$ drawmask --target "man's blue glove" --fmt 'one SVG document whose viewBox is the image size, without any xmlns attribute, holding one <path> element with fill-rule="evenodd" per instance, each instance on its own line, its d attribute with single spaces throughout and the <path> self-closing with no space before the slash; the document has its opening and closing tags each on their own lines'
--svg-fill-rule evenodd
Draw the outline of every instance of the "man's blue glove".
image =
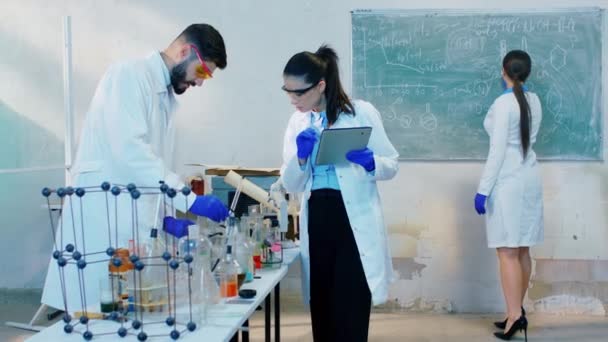
<svg viewBox="0 0 608 342">
<path fill-rule="evenodd" d="M 213 195 L 204 195 L 200 196 L 197 196 L 189 211 L 194 214 L 198 216 L 203 216 L 207 217 L 212 220 L 218 222 L 224 221 L 228 217 L 229 213 L 228 209 L 222 202 L 219 198 Z"/>
<path fill-rule="evenodd" d="M 312 152 L 318 136 L 317 132 L 314 128 L 310 127 L 305 130 L 299 133 L 296 139 L 297 151 L 297 155 L 299 159 L 307 159 Z"/>
<path fill-rule="evenodd" d="M 368 172 L 375 170 L 375 163 L 373 153 L 373 151 L 368 148 L 358 150 L 353 150 L 349 151 L 346 155 L 347 160 L 360 165 Z"/>
<path fill-rule="evenodd" d="M 475 208 L 478 214 L 481 215 L 485 214 L 486 213 L 485 204 L 487 196 L 477 193 L 474 200 Z"/>
<path fill-rule="evenodd" d="M 188 234 L 188 226 L 192 225 L 195 223 L 186 219 L 178 219 L 168 216 L 163 219 L 163 227 L 164 231 L 171 235 L 175 236 L 176 238 L 180 238 Z"/>
</svg>

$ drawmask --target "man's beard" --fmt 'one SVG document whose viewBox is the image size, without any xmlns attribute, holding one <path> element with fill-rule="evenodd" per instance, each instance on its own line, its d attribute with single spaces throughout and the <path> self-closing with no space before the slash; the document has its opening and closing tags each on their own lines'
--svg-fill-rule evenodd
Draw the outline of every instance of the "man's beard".
<svg viewBox="0 0 608 342">
<path fill-rule="evenodd" d="M 188 87 L 183 84 L 187 84 L 186 79 L 186 71 L 188 63 L 188 59 L 178 64 L 173 67 L 170 73 L 170 78 L 173 89 L 175 94 L 179 95 L 184 93 Z"/>
</svg>

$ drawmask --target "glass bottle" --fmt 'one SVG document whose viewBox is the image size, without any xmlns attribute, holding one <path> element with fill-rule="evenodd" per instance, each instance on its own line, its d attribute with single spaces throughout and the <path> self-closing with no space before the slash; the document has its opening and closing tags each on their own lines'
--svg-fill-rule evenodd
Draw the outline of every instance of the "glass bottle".
<svg viewBox="0 0 608 342">
<path fill-rule="evenodd" d="M 141 294 L 141 298 L 138 298 L 140 303 L 137 303 L 144 311 L 155 312 L 165 311 L 168 302 L 167 283 L 167 268 L 165 262 L 161 258 L 165 249 L 163 244 L 158 237 L 158 229 L 154 228 L 150 230 L 150 237 L 146 244 L 145 267 L 142 273 Z"/>
<path fill-rule="evenodd" d="M 200 281 L 200 296 L 195 303 L 198 303 L 198 309 L 199 321 L 202 326 L 208 323 L 208 311 L 210 306 L 219 302 L 220 298 L 220 290 L 211 270 L 209 263 L 203 261 L 201 270 Z"/>
<path fill-rule="evenodd" d="M 238 292 L 238 276 L 240 268 L 237 261 L 233 258 L 232 251 L 232 246 L 228 245 L 226 248 L 226 254 L 224 259 L 219 270 L 220 272 L 220 293 L 221 297 L 226 298 L 233 297 L 237 296 Z"/>
<path fill-rule="evenodd" d="M 249 224 L 250 236 L 250 246 L 252 250 L 254 269 L 261 269 L 262 266 L 261 259 L 264 237 L 262 217 L 259 213 L 259 206 L 250 206 Z"/>
<path fill-rule="evenodd" d="M 134 265 L 129 259 L 129 250 L 124 248 L 119 248 L 115 250 L 113 257 L 109 260 L 108 268 L 110 279 L 110 285 L 112 288 L 112 292 L 116 294 L 115 302 L 114 306 L 119 310 L 121 310 L 128 307 L 129 294 L 128 291 L 129 278 L 132 277 L 132 273 L 134 269 Z"/>
<path fill-rule="evenodd" d="M 247 262 L 246 258 L 247 250 L 247 246 L 243 245 L 242 237 L 240 237 L 238 221 L 236 217 L 229 217 L 228 221 L 227 232 L 227 245 L 231 246 L 232 254 L 233 259 L 239 264 L 237 277 L 238 279 L 238 288 L 244 283 L 246 276 L 246 272 Z"/>
<path fill-rule="evenodd" d="M 248 225 L 245 219 L 240 226 L 239 232 L 236 237 L 236 258 L 243 271 L 244 275 L 244 282 L 249 282 L 253 281 L 253 274 L 254 270 L 253 261 L 253 250 L 250 244 L 249 234 L 249 230 Z M 240 281 L 240 286 L 242 283 Z"/>
</svg>

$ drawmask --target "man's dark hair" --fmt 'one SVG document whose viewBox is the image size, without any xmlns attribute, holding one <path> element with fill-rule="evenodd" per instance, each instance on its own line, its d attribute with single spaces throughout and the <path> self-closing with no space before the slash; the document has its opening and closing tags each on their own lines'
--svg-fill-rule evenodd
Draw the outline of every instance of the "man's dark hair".
<svg viewBox="0 0 608 342">
<path fill-rule="evenodd" d="M 213 27 L 207 24 L 191 24 L 178 36 L 176 40 L 182 38 L 188 43 L 195 45 L 202 55 L 203 59 L 211 61 L 220 69 L 224 69 L 227 64 L 227 59 L 224 41 L 220 33 Z"/>
</svg>

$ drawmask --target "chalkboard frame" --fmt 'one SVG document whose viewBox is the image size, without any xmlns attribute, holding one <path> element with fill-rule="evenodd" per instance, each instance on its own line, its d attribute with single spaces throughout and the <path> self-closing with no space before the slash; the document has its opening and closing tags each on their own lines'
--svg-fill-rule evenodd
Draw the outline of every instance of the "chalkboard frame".
<svg viewBox="0 0 608 342">
<path fill-rule="evenodd" d="M 600 61 L 598 70 L 599 76 L 599 100 L 593 101 L 592 110 L 594 111 L 593 117 L 596 126 L 595 130 L 597 142 L 593 145 L 594 153 L 590 155 L 569 154 L 546 156 L 542 150 L 536 149 L 538 159 L 546 161 L 604 161 L 604 114 L 605 110 L 604 101 L 605 92 L 603 83 L 604 79 L 604 63 L 603 58 L 606 54 L 604 41 L 606 33 L 605 21 L 605 10 L 598 7 L 577 7 L 572 8 L 532 9 L 359 9 L 351 11 L 351 61 L 350 65 L 351 87 L 354 97 L 358 97 L 356 90 L 355 63 L 354 40 L 354 21 L 358 16 L 375 15 L 389 15 L 406 17 L 417 16 L 433 17 L 442 16 L 453 16 L 474 15 L 493 16 L 523 14 L 572 14 L 583 13 L 594 14 L 599 17 L 599 56 Z M 464 156 L 460 155 L 443 157 L 431 157 L 405 154 L 400 151 L 400 160 L 421 161 L 484 161 L 487 156 Z M 361 98 L 373 102 L 374 99 L 362 97 Z M 486 155 L 487 153 L 487 138 L 486 140 Z M 541 133 L 543 128 L 541 123 Z"/>
</svg>

